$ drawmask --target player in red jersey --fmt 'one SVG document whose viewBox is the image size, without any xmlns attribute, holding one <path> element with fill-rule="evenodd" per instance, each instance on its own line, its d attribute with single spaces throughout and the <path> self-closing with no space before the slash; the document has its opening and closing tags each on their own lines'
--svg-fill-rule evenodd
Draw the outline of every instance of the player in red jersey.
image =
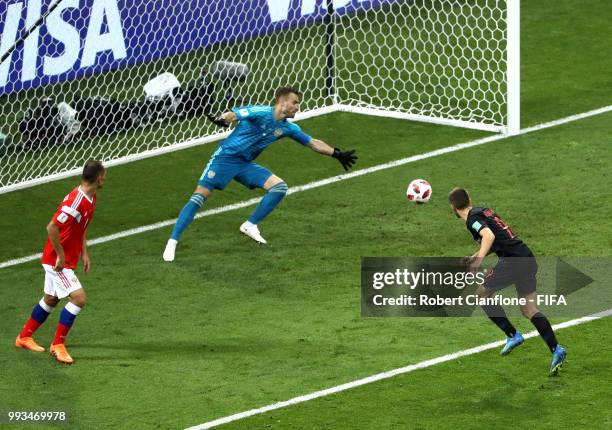
<svg viewBox="0 0 612 430">
<path fill-rule="evenodd" d="M 80 185 L 70 192 L 61 203 L 47 226 L 48 238 L 43 252 L 42 263 L 45 273 L 44 296 L 34 308 L 29 319 L 16 339 L 16 347 L 38 352 L 46 350 L 36 343 L 32 337 L 33 333 L 43 324 L 49 315 L 62 298 L 69 297 L 69 301 L 61 313 L 56 333 L 49 351 L 61 363 L 72 364 L 74 360 L 68 353 L 65 346 L 65 340 L 75 319 L 86 303 L 86 295 L 78 279 L 73 271 L 77 266 L 79 256 L 82 260 L 84 271 L 89 273 L 90 261 L 86 244 L 86 230 L 93 216 L 96 200 L 96 191 L 103 186 L 107 172 L 100 161 L 88 161 L 83 169 Z"/>
</svg>

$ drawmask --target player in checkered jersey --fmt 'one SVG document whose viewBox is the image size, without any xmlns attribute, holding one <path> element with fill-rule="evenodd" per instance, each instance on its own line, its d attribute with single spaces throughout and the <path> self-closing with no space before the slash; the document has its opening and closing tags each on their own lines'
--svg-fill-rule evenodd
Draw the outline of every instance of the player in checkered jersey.
<svg viewBox="0 0 612 430">
<path fill-rule="evenodd" d="M 83 169 L 80 185 L 74 189 L 64 198 L 47 226 L 48 238 L 43 252 L 42 263 L 45 273 L 44 296 L 34 308 L 29 319 L 16 339 L 16 347 L 42 353 L 45 349 L 36 343 L 32 337 L 34 333 L 44 322 L 61 299 L 69 296 L 69 301 L 61 312 L 57 329 L 49 351 L 61 363 L 72 364 L 74 360 L 68 353 L 65 346 L 65 340 L 75 319 L 86 303 L 86 295 L 74 271 L 80 257 L 86 274 L 90 269 L 90 261 L 86 244 L 86 230 L 93 216 L 96 200 L 96 191 L 104 185 L 106 174 L 104 166 L 98 161 L 88 161 Z"/>
<path fill-rule="evenodd" d="M 454 188 L 448 196 L 451 207 L 456 216 L 464 221 L 474 240 L 480 244 L 479 251 L 466 259 L 469 264 L 469 270 L 474 272 L 479 269 L 484 258 L 493 251 L 499 258 L 495 267 L 487 273 L 484 283 L 477 288 L 476 295 L 480 298 L 488 298 L 514 284 L 518 295 L 525 302 L 521 306 L 521 313 L 532 322 L 552 354 L 552 359 L 549 375 L 556 375 L 564 363 L 567 355 L 566 349 L 558 344 L 554 331 L 547 317 L 539 311 L 536 305 L 537 299 L 536 292 L 538 264 L 531 250 L 501 219 L 492 209 L 483 207 L 473 207 L 468 192 L 462 188 Z M 502 307 L 496 303 L 490 304 L 486 303 L 481 306 L 487 315 L 508 337 L 505 345 L 500 353 L 505 356 L 524 342 L 524 337 L 511 323 Z"/>
</svg>

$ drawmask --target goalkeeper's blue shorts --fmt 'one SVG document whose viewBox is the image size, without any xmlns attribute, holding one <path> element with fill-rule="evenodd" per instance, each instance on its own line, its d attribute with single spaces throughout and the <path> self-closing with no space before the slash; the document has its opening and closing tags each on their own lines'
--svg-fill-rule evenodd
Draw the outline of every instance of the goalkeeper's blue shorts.
<svg viewBox="0 0 612 430">
<path fill-rule="evenodd" d="M 247 161 L 235 156 L 219 155 L 217 150 L 210 159 L 201 176 L 198 182 L 199 185 L 206 188 L 211 191 L 215 189 L 223 190 L 232 179 L 251 189 L 258 188 L 262 188 L 267 180 L 273 174 L 269 170 L 253 162 Z"/>
</svg>

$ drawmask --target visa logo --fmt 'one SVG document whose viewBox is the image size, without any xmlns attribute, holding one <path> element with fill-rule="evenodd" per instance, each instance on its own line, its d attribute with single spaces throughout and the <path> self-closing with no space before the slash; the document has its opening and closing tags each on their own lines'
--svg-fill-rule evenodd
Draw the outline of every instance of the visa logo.
<svg viewBox="0 0 612 430">
<path fill-rule="evenodd" d="M 283 21 L 287 19 L 290 6 L 291 6 L 292 0 L 267 0 L 267 3 L 271 20 L 273 23 Z M 300 11 L 302 17 L 310 15 L 316 11 L 317 3 L 322 10 L 327 10 L 327 0 L 301 0 Z M 342 8 L 351 3 L 351 0 L 333 0 L 334 11 Z M 371 0 L 359 0 L 359 3 L 364 3 Z"/>
<path fill-rule="evenodd" d="M 62 19 L 62 13 L 69 9 L 81 9 L 80 0 L 63 0 L 59 5 L 46 19 L 44 24 L 46 32 L 64 47 L 60 55 L 49 56 L 40 44 L 40 27 L 33 31 L 23 44 L 22 68 L 18 71 L 21 82 L 28 82 L 37 77 L 37 70 L 41 70 L 44 76 L 55 76 L 73 69 L 80 57 L 79 69 L 94 66 L 98 53 L 111 51 L 115 60 L 124 59 L 127 55 L 125 40 L 117 0 L 94 0 L 89 13 L 85 15 L 86 37 L 82 40 L 78 28 Z M 41 0 L 28 0 L 25 20 L 22 20 L 22 13 L 25 7 L 23 2 L 17 2 L 7 6 L 6 13 L 1 27 L 0 56 L 6 52 L 14 45 L 20 32 L 31 27 L 41 16 L 42 9 Z M 7 84 L 11 62 L 17 60 L 17 51 L 0 66 L 0 88 Z"/>
</svg>

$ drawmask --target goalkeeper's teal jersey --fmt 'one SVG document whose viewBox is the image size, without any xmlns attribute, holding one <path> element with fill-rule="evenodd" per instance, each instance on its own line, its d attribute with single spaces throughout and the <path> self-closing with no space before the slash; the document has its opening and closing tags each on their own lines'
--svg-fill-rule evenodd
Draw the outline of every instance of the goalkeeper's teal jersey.
<svg viewBox="0 0 612 430">
<path fill-rule="evenodd" d="M 310 143 L 311 137 L 302 131 L 299 126 L 285 119 L 278 121 L 274 118 L 272 106 L 254 106 L 250 105 L 232 109 L 238 119 L 238 124 L 229 136 L 220 143 L 218 155 L 236 156 L 246 161 L 252 161 L 266 148 L 274 142 L 284 137 L 288 137 L 303 145 Z"/>
</svg>

